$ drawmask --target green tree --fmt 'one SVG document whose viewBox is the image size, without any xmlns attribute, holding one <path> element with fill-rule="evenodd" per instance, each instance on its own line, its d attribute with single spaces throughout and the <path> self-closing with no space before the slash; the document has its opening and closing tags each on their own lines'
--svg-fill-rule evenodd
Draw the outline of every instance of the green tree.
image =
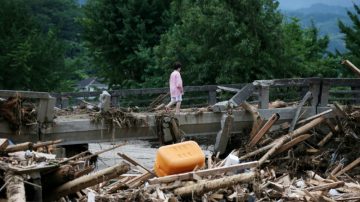
<svg viewBox="0 0 360 202">
<path fill-rule="evenodd" d="M 341 32 L 345 34 L 345 40 L 346 48 L 348 52 L 342 55 L 344 59 L 348 59 L 353 63 L 356 65 L 360 65 L 360 13 L 360 9 L 359 5 L 354 4 L 354 13 L 353 13 L 349 11 L 347 13 L 350 18 L 352 22 L 352 23 L 351 27 L 345 24 L 341 21 L 338 22 L 339 27 Z"/>
<path fill-rule="evenodd" d="M 149 56 L 146 54 L 151 54 L 151 48 L 159 42 L 160 36 L 167 28 L 169 1 L 163 0 L 120 0 L 116 1 L 110 0 L 89 0 L 85 8 L 85 17 L 81 21 L 84 28 L 84 37 L 93 56 L 96 61 L 98 74 L 103 77 L 109 82 L 110 86 L 132 87 L 137 86 L 144 81 L 143 73 L 147 65 Z"/>
<path fill-rule="evenodd" d="M 3 89 L 29 90 L 48 91 L 60 88 L 62 81 L 69 70 L 64 67 L 64 44 L 58 39 L 56 30 L 49 29 L 47 32 L 41 32 L 39 24 L 36 21 L 26 0 L 16 0 L 10 1 L 4 0 L 0 0 L 0 30 L 0 88 Z"/>
<path fill-rule="evenodd" d="M 283 49 L 280 36 L 282 32 L 281 28 L 282 16 L 277 10 L 278 5 L 271 0 L 249 1 L 244 0 L 234 1 L 185 1 L 184 6 L 180 7 L 180 21 L 171 28 L 166 34 L 162 36 L 161 44 L 155 48 L 158 68 L 162 66 L 163 70 L 160 74 L 168 73 L 169 65 L 176 60 L 181 61 L 184 65 L 183 72 L 186 85 L 194 84 L 205 84 L 224 83 L 247 82 L 257 79 L 262 79 L 275 77 L 280 67 L 280 56 Z"/>
<path fill-rule="evenodd" d="M 317 29 L 313 22 L 309 28 L 302 28 L 300 24 L 298 19 L 293 18 L 288 22 L 283 22 L 283 35 L 282 40 L 284 44 L 284 47 L 282 63 L 287 72 L 288 71 L 292 73 L 288 76 L 295 77 L 308 77 L 321 76 L 335 77 L 339 74 L 336 69 L 336 64 L 337 58 L 329 57 L 327 50 L 329 42 L 329 36 L 320 37 Z"/>
</svg>

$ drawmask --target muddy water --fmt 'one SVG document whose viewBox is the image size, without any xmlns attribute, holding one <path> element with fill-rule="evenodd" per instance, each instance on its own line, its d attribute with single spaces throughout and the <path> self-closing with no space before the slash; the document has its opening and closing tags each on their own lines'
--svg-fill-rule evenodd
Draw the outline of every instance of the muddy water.
<svg viewBox="0 0 360 202">
<path fill-rule="evenodd" d="M 116 154 L 119 153 L 123 153 L 132 158 L 135 159 L 147 168 L 152 169 L 155 161 L 156 156 L 156 152 L 159 146 L 157 143 L 138 140 L 133 141 L 127 141 L 125 145 L 114 150 L 104 153 L 99 156 L 97 166 L 97 170 L 103 169 L 107 167 L 112 166 L 124 160 Z M 89 149 L 91 152 L 95 152 L 103 150 L 112 147 L 116 144 L 125 143 L 123 142 L 113 142 L 109 143 L 89 144 Z M 201 147 L 205 154 L 205 155 L 209 155 L 213 149 L 213 146 L 208 144 L 202 144 Z"/>
</svg>

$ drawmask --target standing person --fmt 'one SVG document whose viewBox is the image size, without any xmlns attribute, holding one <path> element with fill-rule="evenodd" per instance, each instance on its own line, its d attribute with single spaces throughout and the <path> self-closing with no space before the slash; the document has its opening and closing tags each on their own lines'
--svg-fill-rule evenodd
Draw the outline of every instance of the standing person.
<svg viewBox="0 0 360 202">
<path fill-rule="evenodd" d="M 170 88 L 170 92 L 171 100 L 166 107 L 167 112 L 171 106 L 176 103 L 176 114 L 179 114 L 180 112 L 180 108 L 182 99 L 182 95 L 184 94 L 183 88 L 183 84 L 180 72 L 182 65 L 180 62 L 175 62 L 173 66 L 173 70 L 174 69 L 170 76 L 169 82 Z"/>
</svg>

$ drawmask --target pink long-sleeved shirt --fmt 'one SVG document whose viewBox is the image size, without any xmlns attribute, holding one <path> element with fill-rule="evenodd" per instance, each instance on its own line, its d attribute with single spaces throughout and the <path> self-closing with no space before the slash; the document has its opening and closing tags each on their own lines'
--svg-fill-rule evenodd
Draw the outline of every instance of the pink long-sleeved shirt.
<svg viewBox="0 0 360 202">
<path fill-rule="evenodd" d="M 179 96 L 183 94 L 183 84 L 181 76 L 179 71 L 175 70 L 171 73 L 169 82 L 170 86 L 170 93 L 171 97 L 175 97 Z"/>
</svg>

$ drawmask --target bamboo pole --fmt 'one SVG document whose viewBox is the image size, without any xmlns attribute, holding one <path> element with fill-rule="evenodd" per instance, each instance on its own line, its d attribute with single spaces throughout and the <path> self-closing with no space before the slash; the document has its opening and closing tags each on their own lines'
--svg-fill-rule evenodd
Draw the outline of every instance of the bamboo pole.
<svg viewBox="0 0 360 202">
<path fill-rule="evenodd" d="M 246 183 L 252 181 L 255 177 L 256 176 L 255 172 L 248 172 L 250 173 L 245 173 L 222 178 L 214 180 L 204 181 L 196 184 L 178 188 L 174 190 L 175 195 L 184 196 L 194 194 L 199 195 L 213 190 L 217 190 L 221 188 L 224 188 L 232 186 L 236 184 L 242 183 Z"/>
<path fill-rule="evenodd" d="M 53 192 L 50 197 L 51 201 L 67 195 L 71 193 L 76 193 L 76 192 L 88 187 L 93 186 L 100 183 L 117 177 L 124 173 L 128 172 L 130 169 L 130 165 L 126 163 L 122 162 L 121 164 L 118 164 L 108 168 L 102 170 L 90 175 L 83 176 L 68 182 L 56 188 Z"/>
</svg>

